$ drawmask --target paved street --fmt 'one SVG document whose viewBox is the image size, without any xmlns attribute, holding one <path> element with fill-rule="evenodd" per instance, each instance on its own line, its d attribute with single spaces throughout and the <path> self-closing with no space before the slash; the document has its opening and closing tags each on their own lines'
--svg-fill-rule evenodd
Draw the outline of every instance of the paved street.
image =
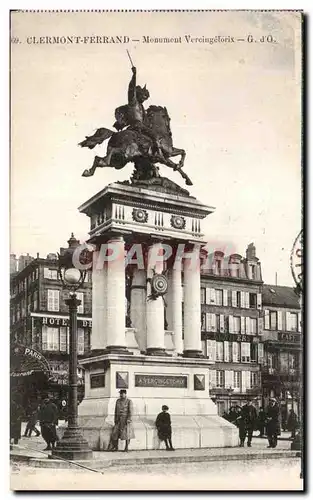
<svg viewBox="0 0 313 500">
<path fill-rule="evenodd" d="M 216 462 L 161 465 L 116 467 L 102 472 L 102 474 L 89 472 L 82 470 L 46 469 L 32 468 L 18 464 L 12 464 L 11 489 L 38 490 L 42 489 L 65 490 L 77 489 L 94 490 L 214 490 L 222 489 L 227 490 L 253 489 L 270 490 L 302 490 L 302 481 L 299 477 L 300 465 L 300 459 L 281 459 L 277 460 L 264 460 L 229 462 L 224 461 Z"/>
</svg>

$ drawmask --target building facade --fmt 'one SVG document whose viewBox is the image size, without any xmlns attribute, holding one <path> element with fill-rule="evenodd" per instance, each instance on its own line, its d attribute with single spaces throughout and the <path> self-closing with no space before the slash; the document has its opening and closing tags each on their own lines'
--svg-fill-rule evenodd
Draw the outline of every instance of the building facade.
<svg viewBox="0 0 313 500">
<path fill-rule="evenodd" d="M 264 324 L 264 355 L 263 362 L 261 366 L 262 374 L 263 398 L 266 405 L 269 397 L 275 397 L 279 398 L 284 409 L 283 413 L 287 413 L 292 407 L 299 415 L 299 399 L 301 378 L 300 353 L 301 345 L 300 341 L 301 331 L 301 313 L 299 299 L 293 288 L 284 286 L 264 285 L 263 290 Z"/>
<path fill-rule="evenodd" d="M 249 396 L 254 398 L 260 406 L 262 393 L 261 384 L 260 364 L 263 358 L 263 344 L 262 340 L 263 326 L 262 303 L 262 281 L 261 264 L 255 254 L 255 248 L 252 243 L 247 249 L 245 258 L 237 254 L 226 256 L 221 251 L 205 257 L 202 263 L 201 284 L 202 336 L 202 348 L 204 356 L 215 362 L 210 371 L 210 391 L 217 404 L 219 414 L 223 415 L 232 405 L 241 405 Z"/>
<path fill-rule="evenodd" d="M 27 262 L 20 258 L 18 270 L 11 275 L 10 305 L 11 325 L 11 344 L 23 345 L 38 351 L 48 360 L 50 367 L 49 392 L 59 399 L 65 398 L 68 388 L 69 321 L 68 308 L 65 301 L 68 297 L 68 291 L 62 288 L 62 284 L 58 276 L 58 262 L 56 254 L 48 254 L 46 258 L 33 258 L 27 255 Z M 91 273 L 87 272 L 85 282 L 77 293 L 77 298 L 82 302 L 78 309 L 78 353 L 79 357 L 90 350 L 91 314 L 92 307 L 91 300 L 92 295 L 91 288 Z M 80 392 L 83 393 L 83 370 L 79 369 L 79 378 Z M 67 243 L 70 245 L 77 242 L 73 235 Z M 60 254 L 66 249 L 60 248 Z"/>
</svg>

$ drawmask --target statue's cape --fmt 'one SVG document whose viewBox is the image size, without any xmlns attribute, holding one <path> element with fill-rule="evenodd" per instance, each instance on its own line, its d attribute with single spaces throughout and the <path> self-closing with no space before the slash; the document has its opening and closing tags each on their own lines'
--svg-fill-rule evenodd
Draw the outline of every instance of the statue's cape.
<svg viewBox="0 0 313 500">
<path fill-rule="evenodd" d="M 78 144 L 82 147 L 88 147 L 89 149 L 93 149 L 96 145 L 101 144 L 107 139 L 111 137 L 114 133 L 113 131 L 106 128 L 99 128 L 101 129 L 97 129 L 97 130 L 93 136 L 86 136 L 85 140 Z"/>
</svg>

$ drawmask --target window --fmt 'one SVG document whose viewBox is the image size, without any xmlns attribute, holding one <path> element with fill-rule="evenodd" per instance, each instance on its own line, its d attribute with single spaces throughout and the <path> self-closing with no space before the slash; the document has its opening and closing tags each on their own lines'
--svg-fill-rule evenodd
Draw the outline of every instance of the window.
<svg viewBox="0 0 313 500">
<path fill-rule="evenodd" d="M 82 328 L 78 328 L 77 333 L 78 337 L 77 338 L 78 354 L 84 354 L 84 329 Z"/>
<path fill-rule="evenodd" d="M 43 326 L 42 329 L 42 350 L 54 351 L 58 351 L 59 349 L 59 329 L 45 326 Z"/>
<path fill-rule="evenodd" d="M 233 333 L 240 333 L 241 323 L 241 318 L 239 317 L 235 317 L 234 315 L 233 320 L 233 326 L 234 330 Z"/>
<path fill-rule="evenodd" d="M 225 378 L 224 371 L 217 370 L 216 373 L 216 387 L 223 388 L 225 387 Z"/>
<path fill-rule="evenodd" d="M 81 293 L 76 293 L 77 297 L 77 299 L 81 301 L 81 303 L 78 307 L 77 310 L 78 314 L 84 314 L 84 293 L 83 293 L 79 292 Z"/>
<path fill-rule="evenodd" d="M 257 333 L 257 319 L 255 318 L 249 318 L 250 320 L 250 333 L 254 335 L 258 334 Z"/>
<path fill-rule="evenodd" d="M 291 353 L 289 353 L 289 370 L 293 370 L 292 371 L 296 369 L 296 358 L 295 354 Z"/>
<path fill-rule="evenodd" d="M 230 345 L 229 341 L 224 341 L 224 362 L 229 362 L 230 360 Z"/>
<path fill-rule="evenodd" d="M 250 362 L 250 343 L 246 342 L 242 342 L 241 345 L 241 362 Z"/>
<path fill-rule="evenodd" d="M 254 265 L 249 266 L 251 267 L 251 279 L 255 280 L 256 278 L 256 266 Z"/>
<path fill-rule="evenodd" d="M 290 331 L 298 331 L 298 314 L 296 313 L 290 313 L 289 318 L 290 316 Z"/>
<path fill-rule="evenodd" d="M 222 261 L 219 259 L 218 258 L 215 262 L 216 266 L 215 269 L 216 267 L 216 273 L 217 275 L 221 275 L 222 267 Z"/>
<path fill-rule="evenodd" d="M 269 310 L 265 309 L 264 314 L 264 328 L 268 330 L 270 329 L 269 312 Z"/>
<path fill-rule="evenodd" d="M 277 330 L 277 312 L 275 311 L 270 311 L 270 329 L 273 330 Z"/>
<path fill-rule="evenodd" d="M 216 342 L 216 361 L 219 362 L 217 361 L 223 362 L 224 360 L 224 355 L 223 342 Z"/>
<path fill-rule="evenodd" d="M 60 327 L 60 351 L 63 352 L 67 352 L 67 332 L 68 328 L 66 327 Z"/>
<path fill-rule="evenodd" d="M 216 304 L 218 306 L 223 306 L 223 290 L 215 290 Z"/>
<path fill-rule="evenodd" d="M 259 381 L 258 372 L 251 372 L 251 388 L 254 388 L 259 386 Z"/>
<path fill-rule="evenodd" d="M 36 311 L 38 310 L 38 291 L 35 291 L 33 295 L 33 310 Z"/>
<path fill-rule="evenodd" d="M 44 268 L 44 278 L 49 279 L 53 279 L 57 280 L 58 278 L 57 270 L 54 269 Z"/>
<path fill-rule="evenodd" d="M 216 315 L 212 313 L 206 313 L 206 331 L 211 331 L 215 332 L 216 330 Z"/>
<path fill-rule="evenodd" d="M 205 320 L 206 316 L 205 313 L 202 313 L 201 316 L 201 331 L 206 331 L 206 327 Z"/>
<path fill-rule="evenodd" d="M 241 307 L 241 296 L 240 291 L 237 291 L 236 294 L 236 307 Z"/>
<path fill-rule="evenodd" d="M 36 268 L 35 273 L 35 279 L 37 280 L 39 277 L 39 268 Z"/>
<path fill-rule="evenodd" d="M 252 308 L 256 308 L 257 306 L 257 294 L 255 293 L 250 293 L 249 296 L 249 307 Z"/>
<path fill-rule="evenodd" d="M 59 291 L 57 290 L 49 290 L 48 288 L 48 311 L 59 311 Z"/>
<path fill-rule="evenodd" d="M 240 392 L 241 386 L 241 372 L 239 371 L 234 371 L 234 389 Z"/>
<path fill-rule="evenodd" d="M 216 341 L 212 340 L 207 340 L 207 344 L 206 349 L 207 349 L 206 353 L 207 357 L 210 361 L 215 361 L 216 359 Z"/>
<path fill-rule="evenodd" d="M 239 362 L 240 360 L 240 343 L 238 342 L 232 342 L 232 361 L 235 362 Z"/>
<path fill-rule="evenodd" d="M 201 288 L 201 304 L 205 304 L 205 288 Z"/>
<path fill-rule="evenodd" d="M 216 315 L 216 331 L 219 332 L 220 332 L 221 321 L 220 320 L 221 315 Z"/>
</svg>

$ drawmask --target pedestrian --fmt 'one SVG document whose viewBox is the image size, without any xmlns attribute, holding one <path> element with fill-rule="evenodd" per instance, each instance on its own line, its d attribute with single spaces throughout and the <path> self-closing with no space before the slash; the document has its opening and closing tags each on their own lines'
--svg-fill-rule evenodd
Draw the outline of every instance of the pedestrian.
<svg viewBox="0 0 313 500">
<path fill-rule="evenodd" d="M 279 407 L 275 399 L 276 398 L 269 398 L 269 406 L 267 410 L 267 433 L 269 445 L 268 448 L 276 448 L 277 444 L 278 435 L 280 434 L 280 428 L 279 419 L 280 415 Z"/>
<path fill-rule="evenodd" d="M 158 437 L 160 441 L 165 441 L 166 450 L 170 451 L 174 451 L 172 443 L 172 438 L 171 417 L 169 413 L 168 414 L 169 408 L 167 405 L 162 405 L 162 411 L 158 415 L 155 422 L 158 433 Z"/>
<path fill-rule="evenodd" d="M 40 423 L 42 436 L 46 442 L 47 446 L 44 450 L 50 450 L 54 448 L 56 443 L 57 439 L 56 427 L 58 423 L 58 410 L 56 405 L 47 397 L 42 404 L 39 409 L 39 415 L 38 415 Z"/>
<path fill-rule="evenodd" d="M 257 437 L 263 437 L 265 433 L 266 423 L 266 414 L 262 406 L 259 411 L 258 418 L 258 424 L 259 436 Z"/>
<path fill-rule="evenodd" d="M 10 408 L 10 440 L 13 439 L 14 444 L 18 444 L 18 442 L 21 437 L 21 427 L 22 421 L 25 416 L 25 412 L 20 402 L 17 397 L 13 397 L 11 401 Z"/>
<path fill-rule="evenodd" d="M 286 402 L 282 402 L 281 407 L 281 426 L 283 431 L 285 432 L 287 429 L 287 423 L 288 413 L 287 406 Z"/>
<path fill-rule="evenodd" d="M 287 421 L 287 428 L 291 433 L 291 439 L 294 439 L 296 434 L 296 431 L 298 427 L 298 418 L 294 410 L 292 409 L 290 409 Z"/>
<path fill-rule="evenodd" d="M 131 400 L 127 396 L 127 391 L 123 389 L 119 391 L 120 397 L 117 399 L 115 407 L 114 424 L 108 449 L 108 451 L 118 451 L 118 440 L 126 441 L 125 445 L 124 452 L 128 452 L 129 444 L 131 439 L 135 438 L 134 430 L 132 422 L 133 412 L 133 404 Z"/>
<path fill-rule="evenodd" d="M 31 437 L 32 432 L 35 432 L 37 437 L 41 434 L 40 433 L 38 429 L 36 428 L 36 424 L 38 420 L 38 405 L 37 403 L 33 403 L 29 408 L 28 415 L 28 419 L 26 427 L 24 434 L 24 437 Z"/>
<path fill-rule="evenodd" d="M 257 420 L 257 413 L 255 408 L 253 405 L 251 400 L 247 400 L 246 404 L 241 408 L 241 412 L 240 416 L 237 420 L 239 424 L 239 428 L 240 446 L 243 447 L 244 445 L 245 439 L 247 436 L 247 447 L 251 447 L 253 432 L 256 420 Z"/>
</svg>

